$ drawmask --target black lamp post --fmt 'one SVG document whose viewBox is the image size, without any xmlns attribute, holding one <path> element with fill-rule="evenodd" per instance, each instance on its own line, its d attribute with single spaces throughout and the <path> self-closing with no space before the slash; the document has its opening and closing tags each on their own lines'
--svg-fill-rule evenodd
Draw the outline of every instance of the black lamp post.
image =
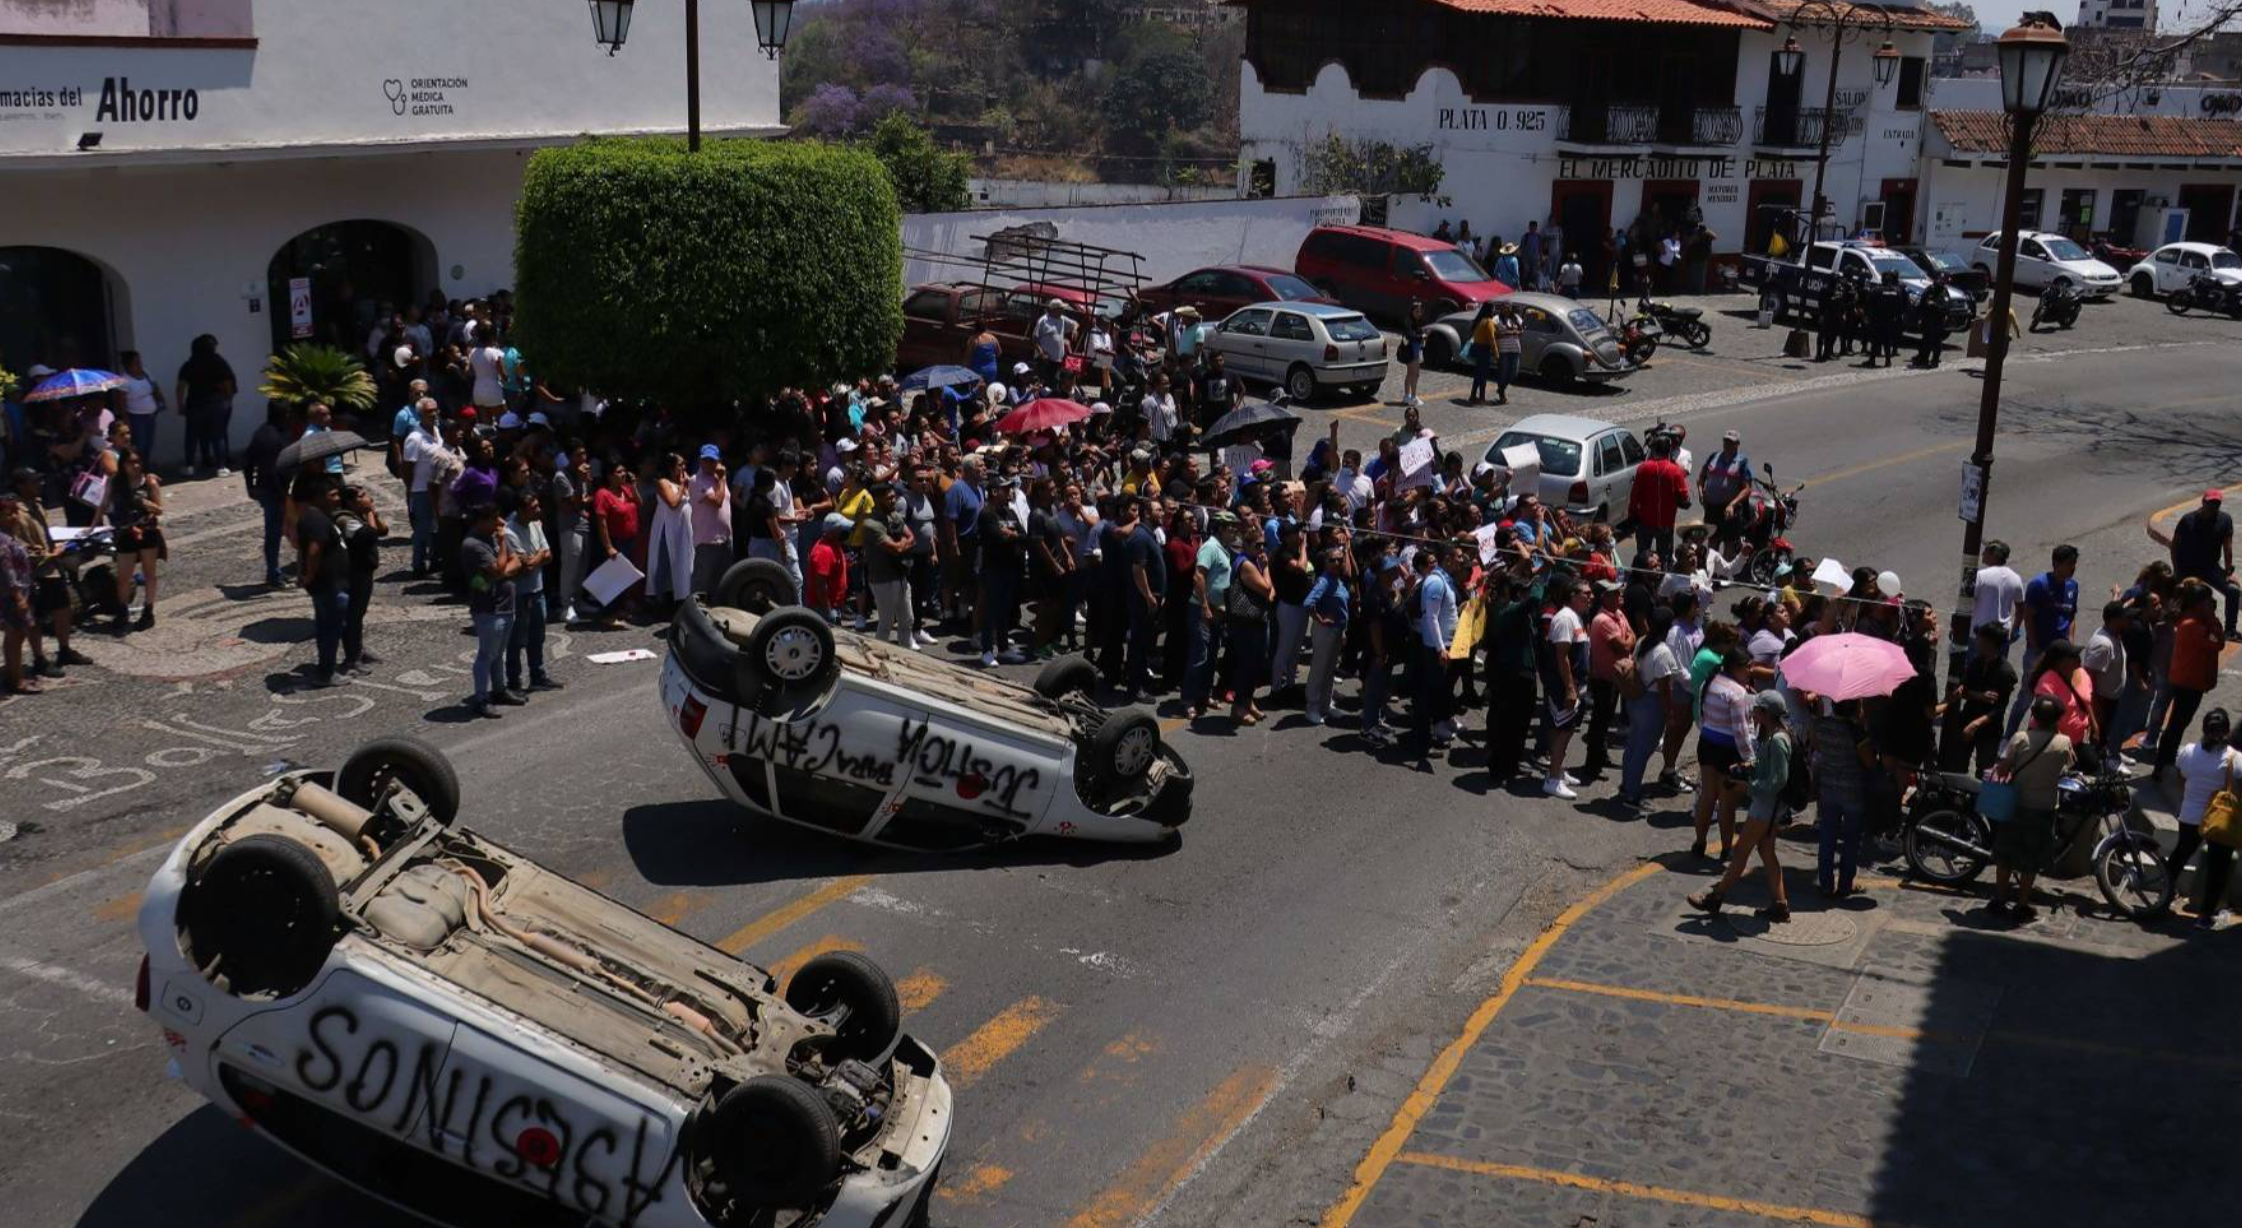
<svg viewBox="0 0 2242 1228">
<path fill-rule="evenodd" d="M 1811 242 L 1827 205 L 1825 184 L 1832 129 L 1836 124 L 1836 93 L 1843 45 L 1875 26 L 1886 36 L 1871 57 L 1875 81 L 1880 87 L 1891 82 L 1901 57 L 1890 37 L 1893 27 L 1891 17 L 1881 9 L 1830 0 L 1809 0 L 1795 9 L 1786 23 L 1794 31 L 1802 24 L 1826 25 L 1830 30 L 1832 55 L 1817 160 L 1813 204 L 1804 241 Z M 1797 79 L 1802 72 L 1805 56 L 1793 32 L 1774 56 L 1776 71 L 1787 79 Z"/>
<path fill-rule="evenodd" d="M 686 71 L 688 99 L 688 148 L 694 152 L 700 148 L 699 30 L 699 0 L 685 0 Z M 775 59 L 789 37 L 794 0 L 749 0 L 760 48 L 768 58 Z M 613 56 L 627 40 L 635 0 L 589 0 L 597 40 Z"/>
<path fill-rule="evenodd" d="M 2053 105 L 2069 48 L 2061 31 L 2046 14 L 2027 14 L 2022 23 L 2003 34 L 1997 42 L 2004 105 L 2010 133 L 1999 250 L 1986 329 L 1986 350 L 1975 447 L 1966 470 L 1962 515 L 1965 525 L 1958 600 L 1952 619 L 1954 656 L 1952 678 L 1959 679 L 1960 664 L 1969 649 L 1976 589 L 2004 363 L 2010 337 L 2008 330 L 2021 206 L 2036 121 Z"/>
</svg>

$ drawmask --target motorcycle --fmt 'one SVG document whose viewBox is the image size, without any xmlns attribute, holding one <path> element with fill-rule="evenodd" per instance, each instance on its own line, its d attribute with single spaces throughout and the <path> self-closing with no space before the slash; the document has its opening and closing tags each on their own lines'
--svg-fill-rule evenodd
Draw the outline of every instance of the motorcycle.
<svg viewBox="0 0 2242 1228">
<path fill-rule="evenodd" d="M 2176 315 L 2183 315 L 2192 308 L 2223 313 L 2242 320 L 2242 284 L 2225 282 L 2206 272 L 2194 274 L 2188 285 L 2168 295 L 2165 301 L 2169 311 Z"/>
<path fill-rule="evenodd" d="M 2034 308 L 2028 330 L 2037 333 L 2044 322 L 2068 331 L 2077 321 L 2081 310 L 2081 299 L 2067 283 L 2057 282 L 2043 289 Z"/>
<path fill-rule="evenodd" d="M 1710 327 L 1702 319 L 1702 309 L 1691 307 L 1678 307 L 1668 303 L 1654 301 L 1646 296 L 1638 304 L 1639 317 L 1646 317 L 1666 335 L 1671 335 L 1695 350 L 1708 347 L 1711 337 Z"/>
<path fill-rule="evenodd" d="M 2089 824 L 2098 824 L 2103 832 L 2091 855 L 2098 890 L 2113 909 L 2133 920 L 2151 919 L 2169 908 L 2175 887 L 2154 836 L 2128 827 L 2124 821 L 2132 802 L 2133 779 L 2121 770 L 2105 769 L 2099 773 L 2068 772 L 2059 783 L 2055 833 L 2046 864 L 2033 870 L 2052 870 Z M 1958 887 L 1976 879 L 1992 861 L 1992 825 L 1974 809 L 1981 781 L 1967 772 L 1926 772 L 1921 776 L 1914 800 L 1901 825 L 1900 841 L 1909 870 L 1926 881 Z"/>
<path fill-rule="evenodd" d="M 1610 326 L 1615 334 L 1628 361 L 1637 367 L 1646 364 L 1658 347 L 1663 332 L 1656 320 L 1648 316 L 1636 316 L 1623 321 L 1613 321 Z"/>
<path fill-rule="evenodd" d="M 1763 465 L 1765 477 L 1756 481 L 1745 503 L 1745 516 L 1739 528 L 1744 547 L 1750 552 L 1745 574 L 1755 587 L 1771 587 L 1778 571 L 1795 556 L 1793 543 L 1784 534 L 1797 521 L 1804 482 L 1786 492 L 1774 485 L 1772 464 Z"/>
</svg>

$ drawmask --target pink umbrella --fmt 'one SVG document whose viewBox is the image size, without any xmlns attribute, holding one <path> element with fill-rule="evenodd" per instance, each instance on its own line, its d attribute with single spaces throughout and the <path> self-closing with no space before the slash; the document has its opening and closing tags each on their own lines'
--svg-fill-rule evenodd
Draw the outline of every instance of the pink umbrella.
<svg viewBox="0 0 2242 1228">
<path fill-rule="evenodd" d="M 1046 397 L 1029 401 L 1005 415 L 996 423 L 996 429 L 1003 433 L 1025 433 L 1051 429 L 1085 420 L 1093 414 L 1090 407 L 1071 400 Z"/>
<path fill-rule="evenodd" d="M 1816 636 L 1780 662 L 1781 674 L 1791 687 L 1839 701 L 1864 697 L 1888 695 L 1917 672 L 1899 645 L 1867 635 L 1848 633 Z"/>
</svg>

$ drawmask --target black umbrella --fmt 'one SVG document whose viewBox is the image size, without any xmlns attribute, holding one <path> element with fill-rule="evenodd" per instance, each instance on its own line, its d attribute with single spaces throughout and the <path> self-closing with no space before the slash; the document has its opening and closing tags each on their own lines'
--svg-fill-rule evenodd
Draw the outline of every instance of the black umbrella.
<svg viewBox="0 0 2242 1228">
<path fill-rule="evenodd" d="M 307 433 L 281 451 L 276 458 L 275 467 L 278 471 L 288 472 L 308 464 L 321 463 L 330 458 L 371 446 L 368 441 L 354 432 L 342 431 L 326 431 L 315 433 Z"/>
<path fill-rule="evenodd" d="M 1297 429 L 1302 419 L 1281 404 L 1273 400 L 1248 403 L 1218 419 L 1199 439 L 1199 447 L 1214 448 L 1255 439 L 1273 429 L 1282 430 L 1289 434 Z"/>
</svg>

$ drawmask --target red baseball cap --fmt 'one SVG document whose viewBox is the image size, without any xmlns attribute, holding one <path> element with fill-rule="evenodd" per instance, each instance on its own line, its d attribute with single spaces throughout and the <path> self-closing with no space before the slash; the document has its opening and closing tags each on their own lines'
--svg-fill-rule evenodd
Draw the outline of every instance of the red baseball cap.
<svg viewBox="0 0 2242 1228">
<path fill-rule="evenodd" d="M 458 417 L 470 420 L 477 418 L 477 412 L 475 408 L 471 406 L 460 409 Z"/>
<path fill-rule="evenodd" d="M 2204 502 L 2223 502 L 2223 491 L 2218 488 L 2211 488 L 2204 491 L 2202 498 Z"/>
</svg>

